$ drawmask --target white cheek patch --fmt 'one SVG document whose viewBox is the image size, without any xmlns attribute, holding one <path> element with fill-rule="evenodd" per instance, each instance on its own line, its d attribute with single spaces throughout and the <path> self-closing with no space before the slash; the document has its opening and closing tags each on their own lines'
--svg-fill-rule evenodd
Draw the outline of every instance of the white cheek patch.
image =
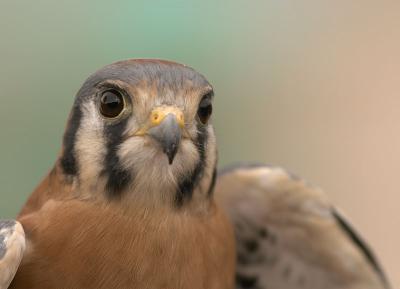
<svg viewBox="0 0 400 289">
<path fill-rule="evenodd" d="M 97 179 L 100 174 L 103 167 L 104 157 L 106 153 L 106 146 L 104 136 L 104 124 L 97 110 L 97 107 L 93 100 L 88 103 L 83 104 L 82 111 L 83 114 L 80 127 L 77 133 L 75 145 L 75 150 L 77 157 L 79 168 L 80 179 Z"/>
<path fill-rule="evenodd" d="M 134 136 L 126 139 L 117 147 L 117 154 L 121 168 L 132 174 L 131 182 L 128 186 L 126 196 L 152 198 L 157 202 L 165 196 L 168 198 L 175 196 L 177 191 L 184 180 L 191 177 L 196 168 L 199 163 L 200 155 L 195 144 L 199 133 L 196 118 L 198 98 L 186 96 L 194 91 L 187 91 L 181 95 L 165 90 L 163 97 L 155 97 L 148 91 L 138 91 L 132 102 L 132 114 L 127 121 L 127 124 L 125 128 L 124 135 L 131 135 L 147 123 L 152 108 L 171 102 L 176 106 L 181 107 L 184 112 L 186 121 L 184 137 L 182 139 L 179 148 L 172 165 L 169 165 L 168 158 L 163 152 L 159 144 L 149 136 Z M 209 188 L 210 181 L 212 177 L 216 159 L 215 146 L 215 139 L 212 127 L 208 126 L 207 130 L 208 138 L 205 146 L 206 154 L 204 171 L 201 173 L 202 179 L 199 187 L 201 192 L 206 192 Z"/>
<path fill-rule="evenodd" d="M 131 170 L 135 167 L 140 168 L 146 166 L 149 161 L 154 159 L 154 158 L 157 153 L 156 147 L 155 147 L 144 137 L 136 136 L 128 139 L 123 142 L 120 147 L 118 151 L 118 155 L 121 162 L 122 167 L 127 170 Z"/>
<path fill-rule="evenodd" d="M 133 172 L 133 182 L 131 186 L 136 196 L 141 195 L 147 198 L 151 197 L 155 199 L 160 198 L 164 194 L 164 199 L 173 197 L 178 187 L 178 183 L 181 178 L 189 174 L 194 170 L 199 158 L 196 147 L 191 140 L 186 139 L 182 139 L 178 152 L 174 160 L 172 165 L 169 165 L 167 156 L 162 151 L 161 147 L 153 140 L 147 136 L 142 137 L 133 137 L 122 143 L 119 149 L 118 154 L 122 167 L 126 170 Z"/>
<path fill-rule="evenodd" d="M 199 160 L 199 155 L 197 149 L 191 140 L 187 139 L 183 139 L 181 142 L 180 147 L 176 156 L 174 162 L 172 166 L 170 166 L 173 173 L 177 178 L 181 178 L 189 174 L 194 170 L 196 165 Z"/>
</svg>

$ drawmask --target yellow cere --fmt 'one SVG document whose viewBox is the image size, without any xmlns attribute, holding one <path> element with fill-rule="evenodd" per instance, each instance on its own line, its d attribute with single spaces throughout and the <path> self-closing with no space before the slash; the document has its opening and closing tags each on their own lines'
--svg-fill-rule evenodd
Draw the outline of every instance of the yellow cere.
<svg viewBox="0 0 400 289">
<path fill-rule="evenodd" d="M 153 109 L 150 115 L 150 123 L 147 124 L 136 132 L 134 135 L 139 136 L 145 135 L 148 129 L 159 125 L 165 118 L 168 114 L 172 114 L 175 115 L 178 123 L 181 128 L 184 128 L 185 123 L 184 120 L 184 115 L 182 111 L 178 108 L 173 106 L 163 106 Z"/>
<path fill-rule="evenodd" d="M 184 117 L 183 113 L 179 108 L 171 106 L 162 106 L 164 107 L 159 107 L 154 109 L 151 114 L 150 118 L 152 126 L 156 126 L 160 124 L 168 114 L 173 113 L 176 117 L 179 125 L 182 129 L 184 126 Z"/>
</svg>

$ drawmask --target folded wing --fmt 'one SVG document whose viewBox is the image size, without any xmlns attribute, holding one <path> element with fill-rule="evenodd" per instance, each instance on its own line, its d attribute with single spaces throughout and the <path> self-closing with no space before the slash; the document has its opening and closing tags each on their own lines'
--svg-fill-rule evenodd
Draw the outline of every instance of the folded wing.
<svg viewBox="0 0 400 289">
<path fill-rule="evenodd" d="M 382 270 L 373 254 L 366 245 L 331 204 L 321 190 L 282 169 L 261 165 L 234 166 L 221 172 L 217 180 L 216 189 L 217 202 L 225 209 L 235 228 L 237 247 L 237 288 L 276 289 L 308 288 L 313 289 L 372 289 L 389 288 Z"/>
<path fill-rule="evenodd" d="M 17 270 L 22 259 L 25 248 L 25 236 L 24 231 L 20 223 L 16 221 L 12 220 L 0 220 L 0 289 L 6 289 L 10 284 Z"/>
</svg>

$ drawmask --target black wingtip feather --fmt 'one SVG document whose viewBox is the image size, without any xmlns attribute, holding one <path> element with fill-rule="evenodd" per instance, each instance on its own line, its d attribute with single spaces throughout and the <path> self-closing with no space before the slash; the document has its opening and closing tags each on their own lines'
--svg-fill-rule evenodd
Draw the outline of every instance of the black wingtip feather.
<svg viewBox="0 0 400 289">
<path fill-rule="evenodd" d="M 349 224 L 339 213 L 334 207 L 332 210 L 333 215 L 342 229 L 346 232 L 349 237 L 357 246 L 361 251 L 374 270 L 379 276 L 386 289 L 390 289 L 391 287 L 387 278 L 382 268 L 378 262 L 372 251 L 366 243 Z"/>
</svg>

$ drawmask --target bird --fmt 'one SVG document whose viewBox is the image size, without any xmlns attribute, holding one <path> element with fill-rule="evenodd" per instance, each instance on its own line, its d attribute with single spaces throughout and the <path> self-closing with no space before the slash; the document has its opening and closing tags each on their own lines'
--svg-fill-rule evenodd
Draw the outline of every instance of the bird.
<svg viewBox="0 0 400 289">
<path fill-rule="evenodd" d="M 171 61 L 155 59 L 129 59 L 107 65 L 89 76 L 77 93 L 67 123 L 60 152 L 54 166 L 30 196 L 15 220 L 0 220 L 0 288 L 62 289 L 123 288 L 261 289 L 322 288 L 376 289 L 389 288 L 382 269 L 370 250 L 329 202 L 323 193 L 282 169 L 261 165 L 240 165 L 217 171 L 218 151 L 212 121 L 214 93 L 213 87 L 204 76 L 188 66 Z"/>
<path fill-rule="evenodd" d="M 60 154 L 53 168 L 28 199 L 17 218 L 24 230 L 26 241 L 25 253 L 10 288 L 75 288 L 172 288 L 232 288 L 234 281 L 234 268 L 235 260 L 233 231 L 226 217 L 216 204 L 212 195 L 216 172 L 216 141 L 210 118 L 212 111 L 213 89 L 204 76 L 181 64 L 158 60 L 129 60 L 111 64 L 92 74 L 83 84 L 76 96 L 67 125 Z"/>
</svg>

